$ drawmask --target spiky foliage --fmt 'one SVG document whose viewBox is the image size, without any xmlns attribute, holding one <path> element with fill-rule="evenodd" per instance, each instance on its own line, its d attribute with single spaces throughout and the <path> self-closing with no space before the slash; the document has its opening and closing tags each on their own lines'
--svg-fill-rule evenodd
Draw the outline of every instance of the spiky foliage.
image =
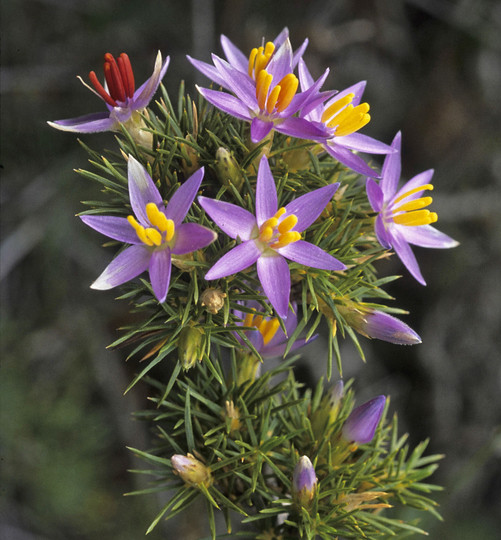
<svg viewBox="0 0 501 540">
<path fill-rule="evenodd" d="M 122 286 L 121 299 L 142 316 L 139 322 L 125 328 L 112 346 L 129 345 L 139 369 L 128 390 L 143 378 L 153 387 L 152 408 L 138 414 L 155 428 L 156 443 L 150 451 L 132 450 L 156 467 L 143 472 L 154 476 L 154 485 L 140 494 L 175 489 L 175 493 L 150 526 L 151 531 L 160 520 L 179 514 L 197 498 L 204 496 L 213 539 L 216 535 L 214 511 L 224 511 L 229 532 L 232 518 L 238 516 L 250 532 L 237 533 L 252 538 L 374 538 L 423 532 L 414 524 L 404 522 L 385 512 L 392 506 L 411 506 L 436 514 L 435 505 L 426 495 L 435 488 L 422 481 L 433 473 L 439 456 L 422 457 L 426 443 L 411 451 L 397 432 L 396 419 L 381 423 L 373 441 L 358 448 L 340 438 L 341 428 L 353 405 L 353 392 L 349 390 L 335 411 L 330 408 L 322 380 L 314 391 L 300 387 L 291 368 L 297 356 L 270 370 L 264 361 L 260 377 L 255 373 L 262 360 L 241 320 L 233 311 L 254 313 L 248 302 L 257 302 L 265 318 L 275 316 L 261 289 L 254 267 L 208 284 L 204 277 L 210 267 L 237 243 L 222 233 L 215 242 L 203 250 L 173 259 L 174 268 L 166 302 L 158 304 L 147 279 L 137 279 Z M 350 313 L 365 313 L 370 309 L 396 313 L 403 311 L 378 303 L 392 298 L 381 287 L 396 277 L 378 277 L 373 263 L 388 254 L 374 238 L 374 218 L 362 179 L 339 164 L 314 143 L 277 134 L 257 145 L 250 144 L 248 126 L 212 108 L 200 97 L 196 103 L 185 92 L 182 84 L 174 104 L 163 87 L 157 114 L 147 108 L 142 118 L 153 139 L 152 147 L 139 146 L 125 128 L 116 138 L 120 150 L 103 156 L 87 147 L 94 170 L 77 172 L 101 185 L 103 201 L 86 201 L 86 213 L 125 216 L 131 213 L 127 188 L 126 161 L 130 154 L 145 166 L 166 201 L 195 170 L 204 165 L 203 195 L 237 204 L 253 213 L 259 158 L 266 153 L 276 184 L 280 207 L 299 196 L 335 182 L 341 183 L 332 201 L 303 237 L 345 263 L 347 270 L 331 273 L 289 262 L 292 280 L 291 302 L 297 305 L 298 325 L 288 337 L 284 358 L 299 337 L 311 338 L 323 320 L 330 326 L 328 346 L 325 354 L 327 379 L 331 379 L 333 363 L 343 373 L 337 337 L 350 336 L 363 359 L 364 355 L 355 332 L 364 333 Z M 293 502 L 291 488 L 293 470 L 300 456 L 307 455 L 314 464 L 319 483 L 310 505 L 301 508 Z M 188 456 L 182 464 L 195 460 L 198 468 L 208 467 L 203 482 L 197 483 L 172 468 L 172 454 Z M 214 225 L 195 202 L 185 220 L 215 229 Z M 166 366 L 167 381 L 151 378 L 151 370 L 160 364 Z"/>
<path fill-rule="evenodd" d="M 422 482 L 433 473 L 441 456 L 422 456 L 427 444 L 423 443 L 411 451 L 406 443 L 406 436 L 398 437 L 396 416 L 390 422 L 383 419 L 372 441 L 359 447 L 342 438 L 341 429 L 353 406 L 354 396 L 350 389 L 335 409 L 329 407 L 329 395 L 321 380 L 314 391 L 304 390 L 296 380 L 290 366 L 294 359 L 287 361 L 253 381 L 238 384 L 232 375 L 238 370 L 238 361 L 233 356 L 228 374 L 221 385 L 205 365 L 178 378 L 168 393 L 163 383 L 148 378 L 157 395 L 151 399 L 155 407 L 138 415 L 155 426 L 158 440 L 155 448 L 147 452 L 134 449 L 135 454 L 156 466 L 153 470 L 136 472 L 154 475 L 153 487 L 135 494 L 175 489 L 174 495 L 152 522 L 149 531 L 162 519 L 170 519 L 198 497 L 206 497 L 210 525 L 215 538 L 214 510 L 223 510 L 229 534 L 232 529 L 232 517 L 243 521 L 256 539 L 267 531 L 277 538 L 378 538 L 409 533 L 424 533 L 417 525 L 383 514 L 382 510 L 394 507 L 409 506 L 437 514 L 434 501 L 427 496 L 438 487 Z M 292 496 L 292 477 L 294 467 L 301 455 L 308 455 L 315 467 L 318 484 L 313 500 L 306 507 L 295 505 Z M 167 457 L 173 453 L 185 454 L 189 452 L 203 462 L 212 476 L 211 487 L 187 485 L 180 481 Z"/>
</svg>

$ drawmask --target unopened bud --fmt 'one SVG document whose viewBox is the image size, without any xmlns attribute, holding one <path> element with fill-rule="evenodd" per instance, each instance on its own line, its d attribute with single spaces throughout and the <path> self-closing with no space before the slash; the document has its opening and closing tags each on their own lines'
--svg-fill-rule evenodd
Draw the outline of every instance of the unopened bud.
<svg viewBox="0 0 501 540">
<path fill-rule="evenodd" d="M 176 473 L 182 478 L 184 482 L 192 486 L 197 487 L 201 486 L 208 487 L 212 484 L 213 479 L 209 468 L 205 466 L 202 462 L 195 458 L 192 454 L 189 453 L 185 456 L 176 454 L 171 457 L 171 462 Z"/>
<path fill-rule="evenodd" d="M 297 463 L 293 472 L 292 485 L 292 494 L 295 501 L 299 505 L 305 507 L 309 506 L 315 494 L 317 481 L 315 470 L 310 460 L 307 456 L 302 456 Z"/>
<path fill-rule="evenodd" d="M 186 176 L 193 174 L 196 170 L 200 168 L 199 160 L 199 156 L 196 150 L 190 143 L 194 140 L 191 135 L 187 135 L 185 139 L 190 142 L 180 144 L 180 150 L 183 157 L 181 161 L 183 171 Z"/>
<path fill-rule="evenodd" d="M 340 379 L 322 399 L 319 407 L 312 416 L 311 423 L 313 432 L 316 438 L 319 439 L 324 436 L 325 432 L 333 423 L 337 417 L 340 408 L 341 402 L 344 392 L 344 383 Z"/>
<path fill-rule="evenodd" d="M 227 186 L 232 185 L 238 190 L 242 188 L 244 180 L 241 170 L 236 160 L 226 148 L 220 147 L 216 152 L 216 158 L 215 167 L 218 178 L 222 184 Z"/>
<path fill-rule="evenodd" d="M 217 314 L 224 306 L 225 298 L 228 296 L 218 288 L 206 288 L 202 293 L 200 298 L 201 302 L 201 305 L 206 307 L 207 311 L 213 314 Z"/>
<path fill-rule="evenodd" d="M 178 358 L 182 365 L 183 369 L 187 370 L 194 366 L 196 362 L 202 360 L 205 348 L 204 337 L 204 332 L 202 328 L 194 326 L 187 326 L 180 332 L 178 340 Z"/>
<path fill-rule="evenodd" d="M 345 441 L 357 444 L 363 444 L 372 441 L 377 427 L 381 419 L 385 407 L 386 397 L 381 395 L 373 399 L 354 409 L 350 414 L 342 428 L 342 437 Z"/>
<path fill-rule="evenodd" d="M 228 399 L 225 403 L 225 419 L 227 422 L 229 432 L 231 433 L 235 431 L 239 431 L 241 428 L 240 416 L 240 412 L 238 408 L 234 406 L 233 401 L 228 401 Z"/>
<path fill-rule="evenodd" d="M 421 343 L 421 337 L 407 325 L 398 319 L 386 313 L 355 304 L 351 305 L 339 305 L 338 309 L 345 319 L 348 325 L 358 332 L 366 337 L 377 339 L 400 345 L 411 345 Z"/>
</svg>

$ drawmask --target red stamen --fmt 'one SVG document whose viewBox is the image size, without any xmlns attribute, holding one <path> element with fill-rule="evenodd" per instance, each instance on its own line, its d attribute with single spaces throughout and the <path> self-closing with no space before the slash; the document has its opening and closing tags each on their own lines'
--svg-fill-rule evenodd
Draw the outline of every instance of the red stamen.
<svg viewBox="0 0 501 540">
<path fill-rule="evenodd" d="M 135 84 L 133 72 L 129 57 L 126 53 L 121 53 L 121 54 L 118 60 L 120 70 L 128 98 L 132 98 L 135 90 Z M 123 67 L 123 73 L 122 70 L 122 65 Z"/>
<path fill-rule="evenodd" d="M 116 101 L 109 95 L 101 84 L 98 80 L 96 75 L 94 71 L 89 72 L 89 78 L 92 84 L 97 92 L 104 101 L 113 107 L 116 107 L 117 105 Z"/>
<path fill-rule="evenodd" d="M 110 53 L 105 53 L 105 75 L 109 88 L 111 97 L 117 101 L 124 102 L 126 98 L 126 94 L 120 71 L 116 62 L 114 58 Z M 107 73 L 108 69 L 111 76 L 109 80 L 109 74 Z"/>
</svg>

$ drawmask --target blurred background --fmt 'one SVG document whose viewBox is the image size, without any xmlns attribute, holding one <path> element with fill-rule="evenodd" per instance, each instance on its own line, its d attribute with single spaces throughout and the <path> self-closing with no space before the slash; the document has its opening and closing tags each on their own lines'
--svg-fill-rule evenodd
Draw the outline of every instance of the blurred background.
<svg viewBox="0 0 501 540">
<path fill-rule="evenodd" d="M 103 104 L 75 78 L 94 70 L 101 76 L 103 52 L 129 52 L 139 83 L 150 75 L 157 49 L 172 59 L 164 84 L 175 93 L 182 78 L 193 95 L 197 75 L 183 55 L 209 60 L 209 51 L 221 52 L 218 37 L 223 32 L 246 52 L 264 37 L 272 39 L 287 25 L 295 48 L 308 36 L 310 43 L 304 57 L 316 77 L 328 66 L 332 71 L 324 88 L 343 88 L 363 79 L 368 81 L 365 98 L 371 105 L 372 121 L 363 132 L 389 143 L 400 128 L 403 132 L 403 175 L 407 178 L 434 167 L 434 209 L 439 215 L 438 228 L 461 242 L 455 250 L 416 250 L 428 287 L 422 287 L 407 274 L 395 257 L 381 266 L 381 274 L 402 273 L 404 277 L 389 288 L 396 305 L 412 312 L 404 319 L 423 337 L 423 345 L 407 348 L 362 340 L 368 361 L 364 366 L 350 341 L 343 345 L 345 377 L 355 376 L 359 403 L 377 394 L 391 394 L 391 411 L 398 411 L 402 432 L 409 430 L 411 443 L 431 437 L 429 452 L 447 454 L 433 480 L 445 487 L 439 496 L 444 523 L 425 518 L 423 525 L 433 539 L 497 539 L 501 525 L 501 371 L 500 367 L 501 293 L 501 195 L 501 4 L 495 0 L 357 0 L 252 0 L 3 0 L 1 10 L 1 226 L 0 538 L 7 540 L 140 539 L 163 502 L 154 497 L 123 497 L 124 493 L 145 486 L 143 478 L 126 471 L 144 465 L 136 463 L 125 447 L 149 448 L 147 427 L 131 418 L 131 412 L 146 407 L 147 388 L 139 385 L 124 397 L 123 392 L 137 368 L 134 359 L 127 364 L 121 350 L 106 350 L 127 315 L 127 304 L 113 301 L 115 294 L 93 291 L 88 287 L 112 256 L 74 215 L 83 208 L 79 201 L 96 198 L 95 187 L 72 171 L 87 166 L 87 157 L 73 135 L 50 129 L 45 121 L 100 111 Z M 179 518 L 174 529 L 158 527 L 149 537 L 197 539 L 208 532 L 193 519 Z M 301 366 L 300 374 L 307 383 L 326 371 L 324 358 L 315 349 Z M 82 140 L 94 148 L 115 147 L 112 134 L 82 136 Z"/>
</svg>

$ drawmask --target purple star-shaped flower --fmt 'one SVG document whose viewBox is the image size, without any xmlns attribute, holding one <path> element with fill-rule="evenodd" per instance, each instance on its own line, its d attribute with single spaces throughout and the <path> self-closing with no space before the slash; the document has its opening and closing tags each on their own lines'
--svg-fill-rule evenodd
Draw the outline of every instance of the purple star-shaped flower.
<svg viewBox="0 0 501 540">
<path fill-rule="evenodd" d="M 304 119 L 294 116 L 318 91 L 328 74 L 328 70 L 306 91 L 297 93 L 299 82 L 293 71 L 306 45 L 305 44 L 294 54 L 288 36 L 284 32 L 277 39 L 277 45 L 269 41 L 264 47 L 253 49 L 248 59 L 226 38 L 222 39 L 223 46 L 228 62 L 213 54 L 214 67 L 187 56 L 189 61 L 204 74 L 233 94 L 205 88 L 198 88 L 199 92 L 214 106 L 235 117 L 251 123 L 251 139 L 253 143 L 258 143 L 274 129 L 286 135 L 313 140 L 321 140 L 325 135 L 325 130 Z"/>
<path fill-rule="evenodd" d="M 253 81 L 252 72 L 250 68 L 251 61 L 231 40 L 224 35 L 221 35 L 220 41 L 227 61 L 231 66 L 242 73 L 247 75 L 250 81 Z M 268 62 L 273 53 L 280 48 L 289 37 L 289 31 L 285 27 L 274 40 L 261 47 L 253 49 L 251 53 L 254 65 L 257 59 L 258 62 Z M 207 63 L 188 56 L 189 61 L 202 73 L 217 84 L 231 91 L 231 89 L 216 67 Z M 294 69 L 309 43 L 306 38 L 301 46 L 293 53 L 292 66 Z"/>
<path fill-rule="evenodd" d="M 182 223 L 192 204 L 199 188 L 204 174 L 203 168 L 198 170 L 180 186 L 165 207 L 159 191 L 144 167 L 130 155 L 128 161 L 128 181 L 130 201 L 135 217 L 131 215 L 126 218 L 111 216 L 100 216 L 86 215 L 80 216 L 84 223 L 101 233 L 113 239 L 132 245 L 124 250 L 111 262 L 92 285 L 94 289 L 105 290 L 115 287 L 132 279 L 148 269 L 154 294 L 159 302 L 165 302 L 170 282 L 172 255 L 183 255 L 205 247 L 215 240 L 217 234 L 205 227 L 194 223 Z"/>
<path fill-rule="evenodd" d="M 257 176 L 256 197 L 256 216 L 241 207 L 222 201 L 199 197 L 200 206 L 229 237 L 243 241 L 227 253 L 213 266 L 205 276 L 206 280 L 215 280 L 241 271 L 256 263 L 258 276 L 265 294 L 280 317 L 287 318 L 291 284 L 290 272 L 286 259 L 308 266 L 333 271 L 346 269 L 345 265 L 315 245 L 300 239 L 301 233 L 317 219 L 334 194 L 339 184 L 330 184 L 299 197 L 278 210 L 277 192 L 274 179 L 271 173 L 266 156 L 262 156 Z"/>
<path fill-rule="evenodd" d="M 366 84 L 364 80 L 338 93 L 326 101 L 326 96 L 322 93 L 317 92 L 317 100 L 312 98 L 302 110 L 300 116 L 325 128 L 325 135 L 323 145 L 324 149 L 337 160 L 354 171 L 364 175 L 378 176 L 376 172 L 370 168 L 364 160 L 353 152 L 361 152 L 375 154 L 387 154 L 393 151 L 391 147 L 371 137 L 356 132 L 370 121 L 369 107 L 367 103 L 360 103 Z M 299 78 L 303 91 L 310 89 L 315 83 L 302 59 L 299 62 Z"/>
<path fill-rule="evenodd" d="M 255 330 L 249 330 L 245 331 L 245 335 L 263 359 L 283 356 L 287 347 L 288 339 L 296 329 L 298 324 L 295 303 L 288 311 L 287 318 L 285 324 L 285 332 L 281 327 L 277 318 L 269 317 L 265 317 L 260 304 L 257 301 L 245 302 L 245 306 L 253 310 L 255 313 L 233 309 L 233 314 L 242 320 L 241 326 L 248 327 L 255 327 Z M 307 341 L 304 339 L 297 339 L 291 347 L 290 352 L 294 351 L 315 339 L 318 335 L 314 335 Z M 244 342 L 237 333 L 234 334 L 240 343 L 244 344 Z"/>
<path fill-rule="evenodd" d="M 165 74 L 169 64 L 169 56 L 162 64 L 162 56 L 159 50 L 156 59 L 153 74 L 136 90 L 132 68 L 128 57 L 124 52 L 116 59 L 109 53 L 105 53 L 104 69 L 106 84 L 106 88 L 101 85 L 93 71 L 88 75 L 94 88 L 88 85 L 80 78 L 81 82 L 102 99 L 105 103 L 108 110 L 104 112 L 94 113 L 70 119 L 47 122 L 53 127 L 60 130 L 81 133 L 103 132 L 117 129 L 119 124 L 127 122 L 135 112 L 147 107 Z"/>
<path fill-rule="evenodd" d="M 430 169 L 415 176 L 398 190 L 398 185 L 401 172 L 401 135 L 399 131 L 392 142 L 393 153 L 388 154 L 385 159 L 382 171 L 382 178 L 379 185 L 372 177 L 367 179 L 367 194 L 371 205 L 374 211 L 379 213 L 376 219 L 375 230 L 379 243 L 386 249 L 394 249 L 397 255 L 415 279 L 422 285 L 426 285 L 418 264 L 409 244 L 431 248 L 453 248 L 459 243 L 430 225 L 437 220 L 437 214 L 426 209 L 432 201 L 432 197 L 422 196 L 425 191 L 432 190 L 433 186 L 430 182 L 434 171 Z"/>
</svg>

